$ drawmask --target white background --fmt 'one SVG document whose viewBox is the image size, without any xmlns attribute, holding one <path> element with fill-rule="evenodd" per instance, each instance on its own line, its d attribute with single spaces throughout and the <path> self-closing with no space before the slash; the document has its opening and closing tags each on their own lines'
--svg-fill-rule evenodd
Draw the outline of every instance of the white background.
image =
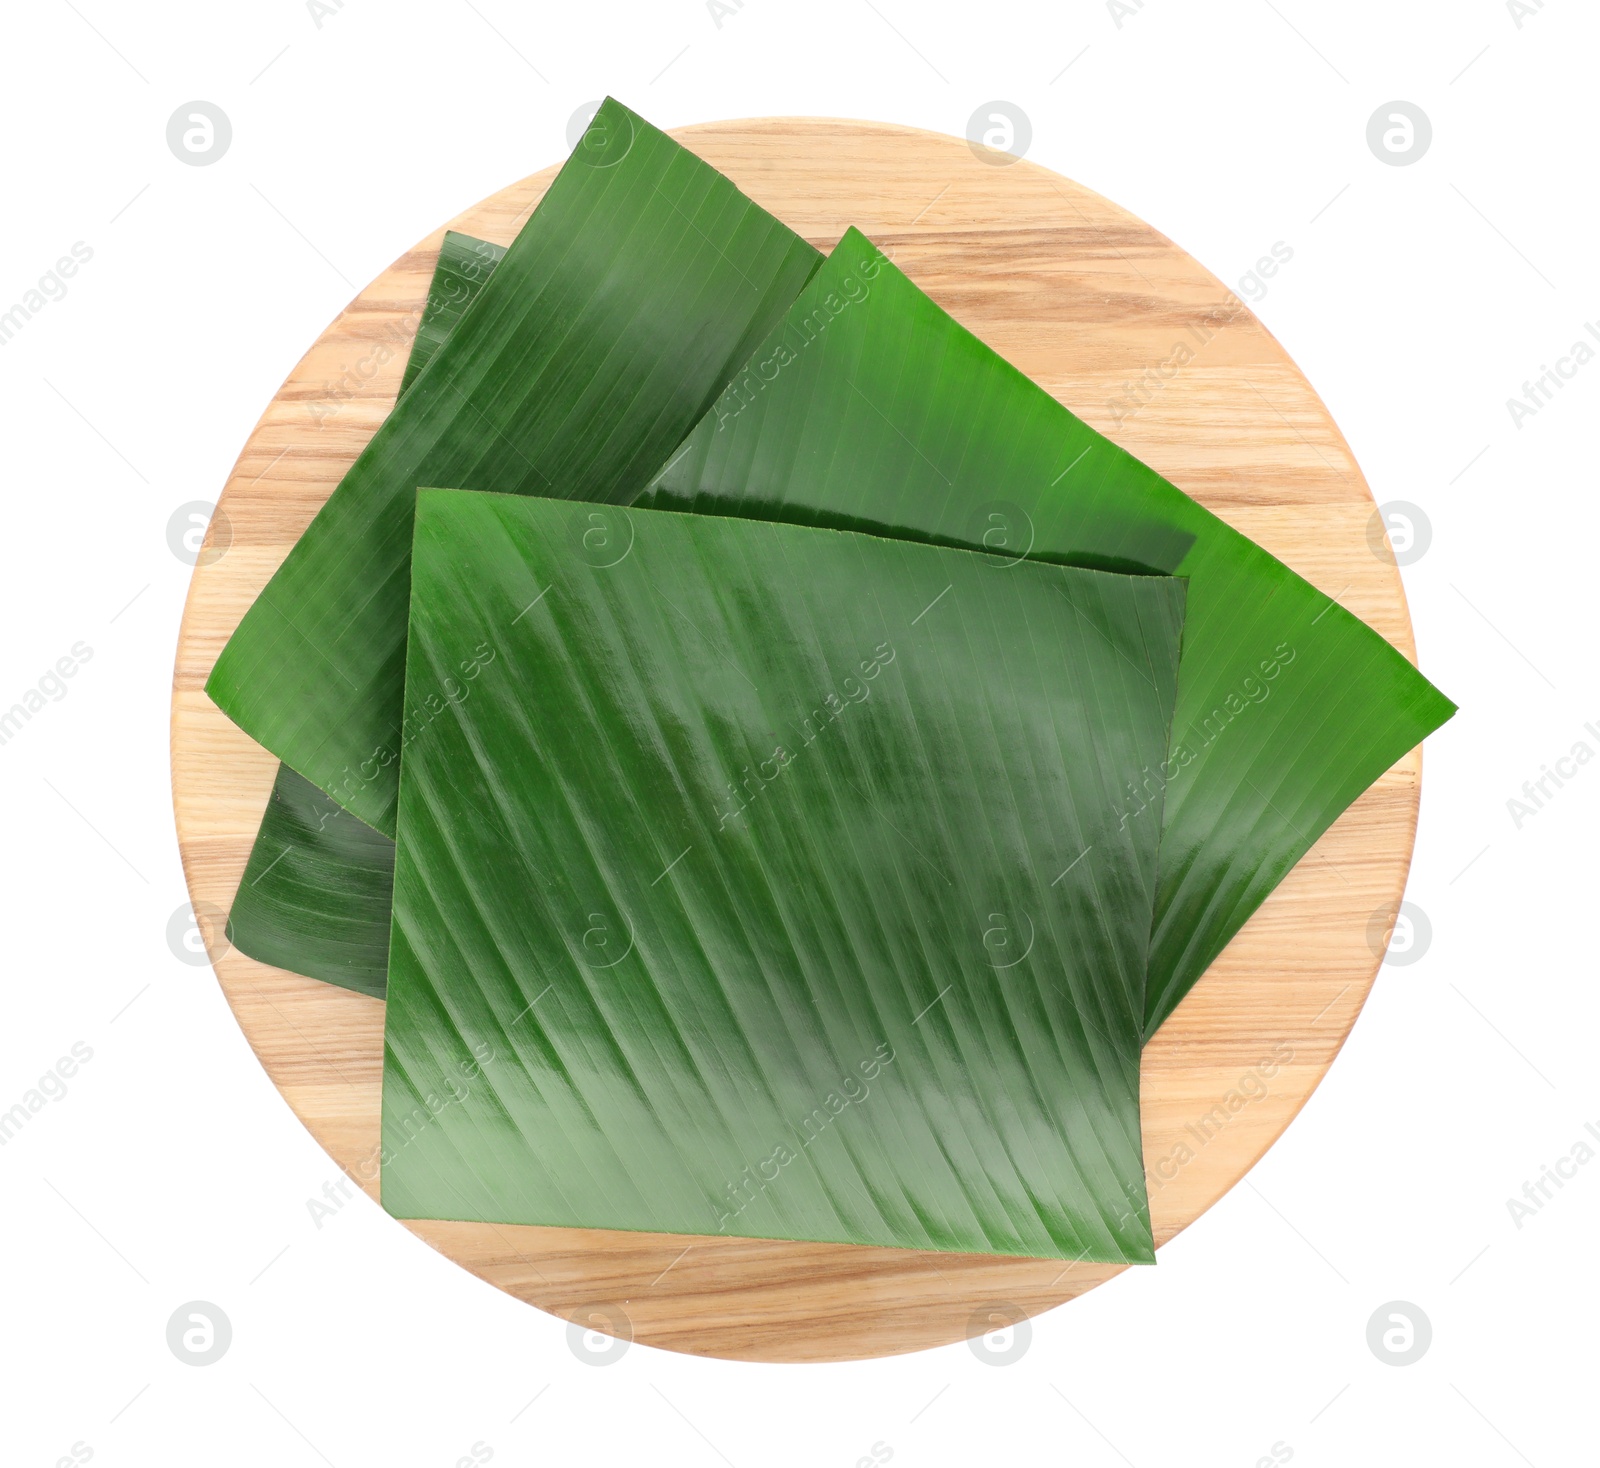
<svg viewBox="0 0 1600 1468">
<path fill-rule="evenodd" d="M 1579 739 L 1597 750 L 1594 428 L 1600 361 L 1518 428 L 1505 404 L 1597 320 L 1594 85 L 1600 18 L 1580 0 L 1530 0 L 1520 26 L 1502 1 L 1131 0 L 1119 26 L 1102 2 L 921 7 L 904 0 L 751 0 L 717 27 L 701 0 L 532 9 L 501 0 L 351 1 L 317 25 L 300 0 L 150 4 L 44 0 L 6 9 L 0 310 L 83 240 L 94 258 L 0 350 L 5 500 L 0 552 L 0 708 L 83 640 L 94 656 L 0 752 L 6 948 L 0 1111 L 79 1041 L 94 1057 L 0 1152 L 0 1460 L 45 1468 L 73 1450 L 110 1464 L 452 1465 L 479 1443 L 503 1463 L 852 1464 L 882 1443 L 898 1464 L 1253 1465 L 1274 1452 L 1303 1464 L 1593 1463 L 1600 1165 L 1584 1167 L 1518 1228 L 1506 1204 L 1597 1123 L 1594 853 L 1598 761 L 1517 829 L 1506 802 Z M 316 1230 L 305 1204 L 336 1171 L 262 1074 L 209 973 L 170 952 L 166 925 L 185 903 L 166 770 L 170 667 L 189 568 L 167 547 L 175 508 L 215 498 L 249 429 L 291 365 L 360 285 L 448 215 L 565 154 L 568 117 L 610 91 L 662 126 L 754 114 L 841 114 L 962 133 L 979 103 L 1010 100 L 1032 119 L 1031 156 L 1130 207 L 1232 284 L 1280 239 L 1295 253 L 1255 308 L 1329 403 L 1381 501 L 1421 506 L 1432 544 L 1404 573 L 1425 669 L 1463 711 L 1428 747 L 1420 836 L 1408 896 L 1431 920 L 1432 944 L 1416 963 L 1386 966 L 1346 1049 L 1301 1117 L 1243 1185 L 1143 1269 L 1037 1320 L 1023 1358 L 997 1369 L 963 1346 L 848 1367 L 773 1367 L 702 1361 L 636 1346 L 603 1370 L 575 1358 L 561 1324 L 468 1277 L 360 1197 Z M 166 119 L 192 98 L 217 103 L 233 122 L 232 149 L 213 167 L 185 167 L 166 147 Z M 200 1370 L 168 1351 L 166 1320 L 194 1298 L 219 1304 L 234 1326 L 227 1356 Z M 1421 162 L 1387 167 L 1367 147 L 1367 118 L 1393 98 L 1421 106 L 1435 135 Z M 1387 1365 L 1366 1344 L 1368 1317 L 1398 1298 L 1432 1320 L 1432 1347 L 1414 1366 Z"/>
</svg>

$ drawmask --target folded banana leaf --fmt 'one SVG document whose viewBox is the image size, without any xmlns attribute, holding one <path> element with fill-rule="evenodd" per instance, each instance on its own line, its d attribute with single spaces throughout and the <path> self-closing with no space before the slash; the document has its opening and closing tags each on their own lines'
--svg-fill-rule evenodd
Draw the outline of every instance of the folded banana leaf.
<svg viewBox="0 0 1600 1468">
<path fill-rule="evenodd" d="M 280 766 L 247 866 L 229 913 L 227 935 L 234 948 L 258 960 L 381 998 L 385 994 L 394 854 L 393 842 L 349 813 L 285 764 Z M 502 247 L 453 231 L 446 232 L 401 382 L 401 397 L 447 336 L 505 252 Z"/>
<path fill-rule="evenodd" d="M 1296 861 L 1362 790 L 1454 712 L 1454 705 L 1376 632 L 1077 417 L 953 320 L 852 229 L 648 490 L 643 505 L 842 527 L 1088 566 L 1183 575 L 1191 580 L 1172 747 L 1131 774 L 1120 799 L 1129 824 L 1165 822 L 1145 1006 L 1146 1033 L 1153 1032 Z"/>
<path fill-rule="evenodd" d="M 1156 874 L 1158 820 L 1126 821 L 1121 792 L 1167 753 L 1183 613 L 1183 581 L 1070 569 L 854 533 L 516 496 L 422 490 L 416 512 L 383 1109 L 382 1201 L 394 1215 L 738 1235 L 1129 1262 L 1153 1260 L 1137 1115 L 1144 970 Z"/>
<path fill-rule="evenodd" d="M 397 786 L 412 516 L 417 486 L 427 484 L 630 501 L 777 321 L 821 259 L 817 252 L 704 162 L 609 98 L 517 238 L 236 629 L 206 683 L 212 699 L 251 736 L 369 825 L 392 836 Z"/>
</svg>

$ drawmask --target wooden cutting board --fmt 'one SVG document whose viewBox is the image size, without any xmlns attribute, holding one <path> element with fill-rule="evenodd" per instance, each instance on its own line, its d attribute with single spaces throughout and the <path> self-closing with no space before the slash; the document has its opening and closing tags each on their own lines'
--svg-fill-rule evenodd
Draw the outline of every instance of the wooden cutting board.
<svg viewBox="0 0 1600 1468">
<path fill-rule="evenodd" d="M 959 139 L 877 124 L 815 119 L 764 119 L 689 127 L 674 134 L 823 251 L 856 224 L 956 318 L 1082 416 L 1416 657 L 1400 579 L 1363 476 L 1327 410 L 1277 342 L 1222 283 L 1154 229 L 1082 187 L 1025 161 L 997 165 Z M 278 764 L 207 700 L 202 685 L 228 635 L 392 406 L 443 229 L 413 247 L 360 294 L 311 347 L 263 413 L 225 487 L 192 582 L 176 654 L 171 760 L 177 828 L 188 884 L 222 988 L 253 1049 L 292 1108 L 339 1165 L 377 1197 L 383 1003 L 261 964 L 228 949 L 223 929 Z M 403 1225 L 478 1276 L 540 1308 L 607 1332 L 687 1352 L 757 1360 L 840 1360 L 955 1342 L 1072 1299 L 1112 1277 L 1118 1267 L 865 1247 L 414 1220 Z M 1391 768 L 1314 846 L 1143 1052 L 1142 1132 L 1157 1242 L 1169 1240 L 1234 1185 L 1287 1126 L 1332 1062 L 1370 989 L 1409 865 L 1418 808 L 1421 750 Z M 508 245 L 554 176 L 554 166 L 503 190 L 449 222 L 452 228 Z M 1175 366 L 1179 342 L 1193 359 Z"/>
</svg>

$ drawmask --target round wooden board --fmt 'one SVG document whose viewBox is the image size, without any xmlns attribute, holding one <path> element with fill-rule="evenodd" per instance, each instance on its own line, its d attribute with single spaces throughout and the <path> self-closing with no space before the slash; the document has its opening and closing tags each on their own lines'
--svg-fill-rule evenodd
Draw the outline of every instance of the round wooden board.
<svg viewBox="0 0 1600 1468">
<path fill-rule="evenodd" d="M 1093 193 L 1030 163 L 984 162 L 960 139 L 876 124 L 814 119 L 766 119 L 689 127 L 674 134 L 823 251 L 855 223 L 955 317 L 1074 410 L 1416 657 L 1402 587 L 1385 539 L 1368 542 L 1374 502 L 1337 426 L 1281 346 L 1208 271 L 1153 229 Z M 278 763 L 210 704 L 202 685 L 231 631 L 391 407 L 443 230 L 419 243 L 365 289 L 311 347 L 263 414 L 227 484 L 191 587 L 176 656 L 172 725 L 173 799 L 187 879 L 226 998 L 270 1077 L 319 1143 L 376 1197 L 383 1003 L 228 952 L 219 918 L 232 902 Z M 1400 902 L 1415 832 L 1421 763 L 1419 748 L 1370 788 L 1301 861 L 1143 1052 L 1143 1137 L 1157 1244 L 1168 1240 L 1234 1186 L 1285 1128 L 1333 1061 L 1379 968 L 1372 918 Z M 842 1360 L 927 1348 L 985 1332 L 994 1305 L 1033 1314 L 1081 1294 L 1118 1272 L 1118 1267 L 835 1245 L 446 1222 L 404 1225 L 476 1275 L 545 1310 L 614 1331 L 620 1316 L 636 1340 L 688 1352 L 754 1360 Z M 451 221 L 452 228 L 508 245 L 554 176 L 554 166 L 509 187 Z M 1184 340 L 1195 355 L 1119 424 L 1112 401 Z"/>
</svg>

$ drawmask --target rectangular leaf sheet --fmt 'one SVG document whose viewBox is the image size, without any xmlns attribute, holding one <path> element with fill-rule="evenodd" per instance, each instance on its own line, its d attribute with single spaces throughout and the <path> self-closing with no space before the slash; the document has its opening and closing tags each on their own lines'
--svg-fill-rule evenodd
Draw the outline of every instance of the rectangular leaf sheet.
<svg viewBox="0 0 1600 1468">
<path fill-rule="evenodd" d="M 1151 1034 L 1296 861 L 1356 796 L 1454 711 L 1454 706 L 1380 635 L 1080 419 L 957 323 L 852 229 L 646 492 L 643 505 L 845 527 L 1073 564 L 1186 576 L 1190 590 L 1172 748 L 1131 773 L 1120 799 L 1129 824 L 1164 822 L 1144 1021 Z"/>
<path fill-rule="evenodd" d="M 206 684 L 212 699 L 251 736 L 370 825 L 392 836 L 398 773 L 411 522 L 416 487 L 429 484 L 629 501 L 781 316 L 820 259 L 816 251 L 703 162 L 613 100 L 608 100 L 507 253 L 253 605 L 221 654 Z"/>
<path fill-rule="evenodd" d="M 1138 1095 L 1144 965 L 1154 891 L 1158 823 L 1122 820 L 1122 790 L 1167 750 L 1183 610 L 1182 580 L 1107 574 L 823 529 L 490 494 L 423 490 L 417 500 L 384 1088 L 382 1200 L 395 1215 L 833 1241 L 1142 1263 L 1154 1255 L 1141 1164 Z"/>
</svg>

